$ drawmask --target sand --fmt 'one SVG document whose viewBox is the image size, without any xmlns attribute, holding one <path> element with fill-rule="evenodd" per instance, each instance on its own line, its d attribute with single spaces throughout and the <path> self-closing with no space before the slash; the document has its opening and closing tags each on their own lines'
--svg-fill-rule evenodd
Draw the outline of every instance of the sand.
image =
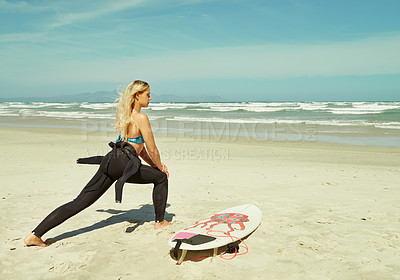
<svg viewBox="0 0 400 280">
<path fill-rule="evenodd" d="M 174 223 L 170 227 L 160 230 L 153 230 L 152 185 L 125 185 L 122 204 L 115 204 L 113 187 L 92 206 L 45 234 L 42 239 L 53 242 L 48 248 L 26 247 L 23 242 L 24 237 L 53 209 L 73 199 L 96 171 L 96 166 L 78 165 L 74 162 L 79 157 L 104 154 L 110 150 L 106 144 L 116 136 L 113 132 L 87 132 L 73 129 L 1 127 L 1 193 L 0 197 L 1 223 L 0 279 L 320 279 L 400 279 L 400 148 L 373 147 L 298 141 L 292 142 L 265 141 L 249 142 L 238 139 L 199 140 L 189 137 L 157 135 L 156 140 L 164 161 L 170 169 L 169 197 L 166 217 Z M 248 253 L 228 261 L 217 257 L 185 262 L 178 266 L 172 256 L 167 241 L 175 232 L 199 219 L 233 206 L 248 203 L 256 204 L 263 211 L 263 220 L 258 229 L 245 240 L 249 249 Z M 203 251 L 201 255 L 212 255 L 212 251 Z M 199 256 L 189 252 L 187 259 Z"/>
</svg>

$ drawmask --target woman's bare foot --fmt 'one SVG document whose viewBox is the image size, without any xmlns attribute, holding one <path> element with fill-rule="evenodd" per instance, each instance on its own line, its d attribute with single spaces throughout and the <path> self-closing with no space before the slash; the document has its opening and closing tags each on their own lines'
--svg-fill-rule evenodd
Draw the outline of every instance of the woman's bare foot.
<svg viewBox="0 0 400 280">
<path fill-rule="evenodd" d="M 167 222 L 169 221 L 164 220 L 161 222 L 155 222 L 154 229 L 160 229 L 171 225 L 171 223 Z"/>
<path fill-rule="evenodd" d="M 45 243 L 44 243 L 42 239 L 36 236 L 32 233 L 31 233 L 24 239 L 24 243 L 28 246 L 36 246 L 45 247 L 50 246 Z"/>
</svg>

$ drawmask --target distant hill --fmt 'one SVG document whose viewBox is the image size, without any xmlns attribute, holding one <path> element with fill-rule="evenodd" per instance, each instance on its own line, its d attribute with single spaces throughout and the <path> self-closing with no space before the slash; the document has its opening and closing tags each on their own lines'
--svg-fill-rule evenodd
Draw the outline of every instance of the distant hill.
<svg viewBox="0 0 400 280">
<path fill-rule="evenodd" d="M 114 102 L 119 96 L 117 91 L 96 91 L 98 92 L 84 93 L 72 95 L 67 95 L 47 97 L 20 97 L 0 98 L 0 102 Z M 218 96 L 204 95 L 206 96 L 189 96 L 167 95 L 162 95 L 152 94 L 152 101 L 155 102 L 227 102 L 227 100 Z"/>
</svg>

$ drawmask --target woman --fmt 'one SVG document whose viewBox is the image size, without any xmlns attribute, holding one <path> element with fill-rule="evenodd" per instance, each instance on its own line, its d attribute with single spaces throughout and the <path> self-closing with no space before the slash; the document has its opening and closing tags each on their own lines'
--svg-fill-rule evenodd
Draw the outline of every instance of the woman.
<svg viewBox="0 0 400 280">
<path fill-rule="evenodd" d="M 164 219 L 168 190 L 168 179 L 169 175 L 167 167 L 161 162 L 160 155 L 155 143 L 153 134 L 148 117 L 140 109 L 148 106 L 151 99 L 149 85 L 145 82 L 137 80 L 129 84 L 122 93 L 117 108 L 116 127 L 120 134 L 115 144 L 111 141 L 110 146 L 114 149 L 103 157 L 80 159 L 82 163 L 100 163 L 99 170 L 74 200 L 61 206 L 48 215 L 24 240 L 25 244 L 29 246 L 34 245 L 44 247 L 49 246 L 41 240 L 42 235 L 92 204 L 106 192 L 116 180 L 116 201 L 121 203 L 122 195 L 122 187 L 125 182 L 143 184 L 154 183 L 153 196 L 153 202 L 155 213 L 155 220 L 154 229 L 161 229 L 171 224 Z M 149 165 L 142 165 L 138 155 Z"/>
</svg>

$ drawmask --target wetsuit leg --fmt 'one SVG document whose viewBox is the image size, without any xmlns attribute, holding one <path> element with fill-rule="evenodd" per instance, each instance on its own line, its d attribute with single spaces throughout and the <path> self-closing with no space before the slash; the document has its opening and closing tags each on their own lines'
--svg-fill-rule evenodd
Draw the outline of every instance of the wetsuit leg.
<svg viewBox="0 0 400 280">
<path fill-rule="evenodd" d="M 154 208 L 155 212 L 155 222 L 163 222 L 164 218 L 168 194 L 168 180 L 166 174 L 152 167 L 145 165 L 141 165 L 138 172 L 128 179 L 126 182 L 129 183 L 143 184 L 152 183 L 154 184 L 153 195 L 152 194 Z"/>
<path fill-rule="evenodd" d="M 112 184 L 115 180 L 106 175 L 100 168 L 94 176 L 85 187 L 78 196 L 74 200 L 59 207 L 49 214 L 33 231 L 36 236 L 40 237 L 48 231 L 62 223 L 69 218 L 75 215 L 95 202 L 98 198 L 102 196 Z"/>
</svg>

